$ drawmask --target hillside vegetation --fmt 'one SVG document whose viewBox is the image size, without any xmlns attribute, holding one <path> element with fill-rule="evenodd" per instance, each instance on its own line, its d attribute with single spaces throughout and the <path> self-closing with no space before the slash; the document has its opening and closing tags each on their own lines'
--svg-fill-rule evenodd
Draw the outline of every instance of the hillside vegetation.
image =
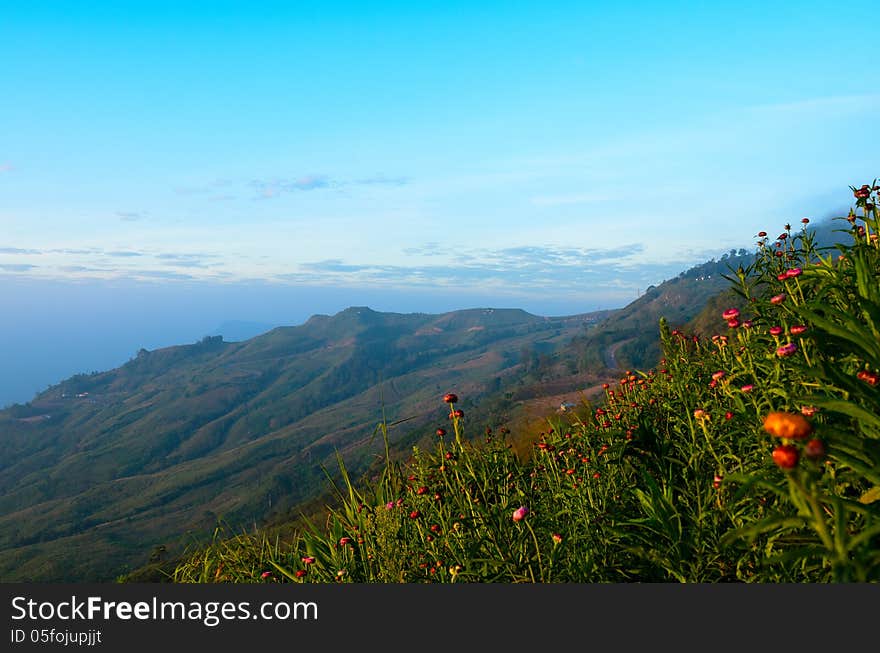
<svg viewBox="0 0 880 653">
<path fill-rule="evenodd" d="M 385 414 L 389 422 L 400 422 L 391 432 L 392 446 L 408 448 L 423 435 L 423 426 L 437 417 L 435 394 L 453 386 L 473 400 L 497 392 L 526 370 L 522 352 L 548 355 L 596 323 L 605 313 L 547 318 L 512 309 L 472 309 L 439 315 L 379 313 L 364 307 L 353 307 L 333 316 L 316 315 L 300 326 L 279 328 L 244 342 L 230 343 L 217 336 L 189 345 L 140 352 L 124 366 L 107 372 L 76 376 L 38 395 L 32 402 L 0 412 L 0 577 L 6 580 L 107 580 L 146 563 L 157 551 L 178 552 L 193 538 L 210 534 L 220 520 L 238 527 L 280 518 L 292 507 L 322 494 L 327 482 L 321 468 L 334 465 L 337 450 L 354 470 L 365 470 L 382 444 L 371 440 L 376 422 Z M 504 396 L 493 405 L 503 409 Z"/>
<path fill-rule="evenodd" d="M 855 207 L 840 223 L 849 243 L 824 251 L 803 224 L 800 229 L 785 225 L 775 240 L 760 232 L 755 259 L 728 276 L 736 303 L 712 303 L 715 332 L 703 337 L 658 320 L 662 357 L 656 368 L 625 372 L 604 387 L 603 400 L 551 418 L 529 451 L 516 452 L 506 425 L 480 429 L 457 394 L 435 394 L 436 403 L 446 402 L 448 416 L 428 427 L 435 445 L 416 448 L 402 461 L 386 449 L 382 467 L 361 480 L 347 474 L 344 460 L 337 461 L 343 476 L 326 515 L 278 539 L 247 532 L 194 551 L 173 572 L 178 582 L 610 582 L 633 581 L 725 582 L 856 582 L 880 580 L 880 256 L 877 185 L 852 188 Z"/>
</svg>

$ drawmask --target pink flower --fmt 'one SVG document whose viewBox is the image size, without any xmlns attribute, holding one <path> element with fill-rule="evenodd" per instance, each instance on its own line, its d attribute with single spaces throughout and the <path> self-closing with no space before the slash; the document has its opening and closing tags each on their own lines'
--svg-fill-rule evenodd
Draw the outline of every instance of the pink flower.
<svg viewBox="0 0 880 653">
<path fill-rule="evenodd" d="M 770 301 L 772 304 L 776 305 L 780 304 L 785 301 L 786 297 L 785 293 L 781 293 L 771 298 Z"/>
<path fill-rule="evenodd" d="M 787 278 L 794 278 L 800 276 L 802 273 L 802 269 L 798 267 L 787 270 L 785 274 Z"/>
<path fill-rule="evenodd" d="M 808 327 L 805 325 L 794 325 L 790 327 L 790 332 L 794 335 L 798 335 L 803 333 L 807 331 Z"/>
<path fill-rule="evenodd" d="M 784 329 L 780 326 L 774 326 L 769 329 L 769 331 L 770 335 L 774 336 L 778 336 L 782 334 Z"/>
<path fill-rule="evenodd" d="M 315 558 L 311 556 L 303 556 L 301 559 L 303 563 L 307 565 L 312 564 L 315 562 Z"/>
<path fill-rule="evenodd" d="M 727 324 L 729 328 L 738 328 L 740 325 L 739 319 L 734 318 L 727 321 Z"/>
<path fill-rule="evenodd" d="M 738 317 L 740 313 L 737 308 L 732 308 L 725 310 L 722 314 L 723 319 L 727 320 L 731 320 Z"/>
<path fill-rule="evenodd" d="M 754 384 L 746 384 L 741 387 L 741 391 L 745 393 L 751 392 L 754 388 Z"/>
<path fill-rule="evenodd" d="M 525 518 L 529 511 L 525 506 L 521 506 L 514 511 L 512 517 L 513 521 L 518 522 Z"/>
<path fill-rule="evenodd" d="M 777 348 L 776 353 L 779 357 L 786 357 L 791 355 L 797 352 L 798 348 L 796 344 L 792 343 L 787 344 Z"/>
<path fill-rule="evenodd" d="M 263 573 L 262 571 L 261 578 L 264 579 L 271 578 L 272 576 L 272 572 L 268 571 L 264 571 Z"/>
<path fill-rule="evenodd" d="M 718 371 L 714 373 L 713 372 L 712 379 L 718 381 L 719 380 L 725 376 L 725 372 L 723 371 Z"/>
</svg>

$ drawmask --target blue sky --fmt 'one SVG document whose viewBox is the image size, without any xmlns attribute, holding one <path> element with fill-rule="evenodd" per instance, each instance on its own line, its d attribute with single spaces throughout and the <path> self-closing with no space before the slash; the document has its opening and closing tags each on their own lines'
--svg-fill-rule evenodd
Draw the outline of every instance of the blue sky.
<svg viewBox="0 0 880 653">
<path fill-rule="evenodd" d="M 623 306 L 645 288 L 732 247 L 749 247 L 756 231 L 848 207 L 848 185 L 866 183 L 877 175 L 876 148 L 870 144 L 880 110 L 872 63 L 877 56 L 866 24 L 877 11 L 870 3 L 667 2 L 569 2 L 322 3 L 294 2 L 33 2 L 4 4 L 0 23 L 0 295 L 50 298 L 70 285 L 113 306 L 112 287 L 206 298 L 226 287 L 228 297 L 246 296 L 249 288 L 269 288 L 282 304 L 287 291 L 298 307 L 285 313 L 222 300 L 204 319 L 298 320 L 320 310 L 370 303 L 385 310 L 444 310 L 471 305 L 519 306 L 546 315 Z"/>
</svg>

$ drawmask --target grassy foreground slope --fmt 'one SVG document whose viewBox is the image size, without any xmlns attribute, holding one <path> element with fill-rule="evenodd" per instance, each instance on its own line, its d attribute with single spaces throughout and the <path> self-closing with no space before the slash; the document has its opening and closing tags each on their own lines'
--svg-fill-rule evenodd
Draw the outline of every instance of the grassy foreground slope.
<svg viewBox="0 0 880 653">
<path fill-rule="evenodd" d="M 605 388 L 604 401 L 575 416 L 555 415 L 526 456 L 513 451 L 505 426 L 473 434 L 457 395 L 435 395 L 448 406 L 448 419 L 437 420 L 436 444 L 400 461 L 388 454 L 380 474 L 358 481 L 345 475 L 326 518 L 294 531 L 284 540 L 244 534 L 196 551 L 174 570 L 179 582 L 611 582 L 634 581 L 724 582 L 877 582 L 880 578 L 880 221 L 876 205 L 880 186 L 853 187 L 855 207 L 841 224 L 851 241 L 826 252 L 817 248 L 809 232 L 785 226 L 774 240 L 760 233 L 755 261 L 730 279 L 739 301 L 716 312 L 716 331 L 706 338 L 659 323 L 663 357 L 656 369 L 626 373 Z"/>
</svg>

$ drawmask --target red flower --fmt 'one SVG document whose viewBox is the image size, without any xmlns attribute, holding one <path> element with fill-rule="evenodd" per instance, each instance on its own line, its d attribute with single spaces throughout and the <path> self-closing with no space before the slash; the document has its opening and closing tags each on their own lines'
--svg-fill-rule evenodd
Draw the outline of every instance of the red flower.
<svg viewBox="0 0 880 653">
<path fill-rule="evenodd" d="M 525 518 L 529 511 L 525 506 L 521 506 L 514 511 L 512 517 L 513 521 L 518 522 Z"/>
<path fill-rule="evenodd" d="M 295 576 L 298 578 L 302 578 L 303 577 L 307 574 L 306 570 L 302 569 L 300 569 L 295 572 Z"/>
<path fill-rule="evenodd" d="M 772 454 L 773 461 L 782 469 L 792 469 L 797 465 L 799 458 L 799 453 L 797 448 L 794 445 L 786 444 L 777 446 L 773 451 Z"/>
<path fill-rule="evenodd" d="M 424 486 L 420 486 L 416 491 L 418 495 L 423 495 L 427 493 L 428 492 L 428 488 Z"/>
<path fill-rule="evenodd" d="M 774 327 L 770 327 L 769 331 L 770 335 L 774 336 L 778 336 L 782 334 L 784 329 L 780 326 L 772 326 Z"/>
<path fill-rule="evenodd" d="M 448 393 L 443 396 L 443 401 L 446 403 L 450 403 L 450 404 L 458 402 L 458 398 L 456 394 L 452 393 Z"/>
<path fill-rule="evenodd" d="M 794 335 L 798 335 L 803 333 L 807 331 L 808 327 L 805 325 L 794 325 L 790 327 L 790 333 Z"/>
<path fill-rule="evenodd" d="M 804 448 L 804 452 L 807 458 L 811 460 L 819 460 L 825 456 L 825 447 L 823 441 L 817 438 L 813 438 L 806 443 Z"/>
<path fill-rule="evenodd" d="M 785 301 L 786 297 L 785 293 L 781 293 L 771 298 L 770 301 L 772 304 L 776 305 L 780 304 Z"/>
<path fill-rule="evenodd" d="M 727 324 L 729 328 L 737 328 L 741 325 L 738 319 L 734 318 L 727 321 Z"/>
<path fill-rule="evenodd" d="M 414 510 L 409 513 L 409 517 L 412 519 L 418 519 L 421 515 L 420 511 L 418 510 Z"/>
<path fill-rule="evenodd" d="M 805 217 L 801 219 L 801 221 L 803 224 L 807 224 L 810 222 L 809 218 Z"/>
<path fill-rule="evenodd" d="M 719 475 L 715 475 L 713 479 L 713 487 L 716 489 L 720 489 L 723 478 Z"/>
<path fill-rule="evenodd" d="M 777 356 L 782 357 L 786 357 L 792 355 L 797 352 L 798 348 L 795 343 L 788 343 L 788 344 L 778 347 L 776 351 Z"/>
<path fill-rule="evenodd" d="M 442 428 L 438 428 L 436 431 L 436 435 L 439 437 L 442 437 L 446 435 L 446 430 Z"/>
<path fill-rule="evenodd" d="M 722 314 L 723 319 L 730 320 L 738 317 L 740 313 L 737 308 L 732 308 L 725 310 Z"/>
<path fill-rule="evenodd" d="M 789 269 L 785 273 L 786 278 L 794 278 L 800 276 L 802 273 L 802 269 L 797 267 Z"/>
<path fill-rule="evenodd" d="M 757 235 L 762 238 L 767 236 L 767 232 L 765 231 L 759 231 Z"/>
<path fill-rule="evenodd" d="M 449 414 L 450 419 L 463 417 L 463 411 L 459 409 L 457 409 L 453 411 Z"/>
</svg>

